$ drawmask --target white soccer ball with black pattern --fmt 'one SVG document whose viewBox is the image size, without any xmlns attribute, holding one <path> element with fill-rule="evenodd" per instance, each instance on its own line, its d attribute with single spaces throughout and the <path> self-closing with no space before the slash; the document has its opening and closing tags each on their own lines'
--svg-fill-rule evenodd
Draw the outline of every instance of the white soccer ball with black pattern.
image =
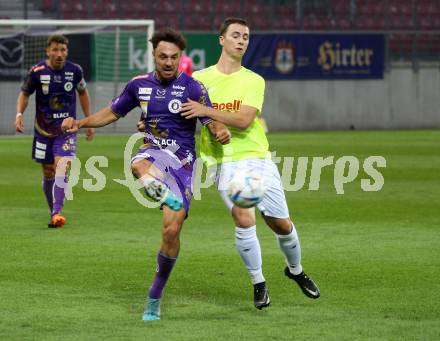
<svg viewBox="0 0 440 341">
<path fill-rule="evenodd" d="M 228 184 L 227 193 L 232 202 L 237 206 L 243 208 L 249 208 L 255 206 L 262 201 L 266 190 L 262 177 L 250 170 L 245 171 L 239 171 L 235 173 Z"/>
</svg>

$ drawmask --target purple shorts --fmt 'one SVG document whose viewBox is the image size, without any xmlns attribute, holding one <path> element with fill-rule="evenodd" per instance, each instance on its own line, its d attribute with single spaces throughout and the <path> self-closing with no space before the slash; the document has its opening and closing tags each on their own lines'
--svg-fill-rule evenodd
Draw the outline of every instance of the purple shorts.
<svg viewBox="0 0 440 341">
<path fill-rule="evenodd" d="M 36 162 L 44 164 L 53 164 L 55 156 L 75 156 L 76 152 L 76 133 L 64 134 L 60 135 L 53 138 L 49 138 L 43 136 L 37 132 L 35 132 L 33 143 L 32 153 L 32 157 Z"/>
<path fill-rule="evenodd" d="M 185 209 L 188 216 L 188 214 L 193 193 L 192 190 L 193 163 L 183 165 L 176 155 L 167 150 L 164 150 L 154 146 L 148 146 L 150 147 L 140 148 L 137 154 L 132 158 L 132 162 L 136 160 L 143 159 L 150 161 L 162 172 L 163 176 L 162 180 L 174 194 L 182 200 L 184 209 Z"/>
</svg>

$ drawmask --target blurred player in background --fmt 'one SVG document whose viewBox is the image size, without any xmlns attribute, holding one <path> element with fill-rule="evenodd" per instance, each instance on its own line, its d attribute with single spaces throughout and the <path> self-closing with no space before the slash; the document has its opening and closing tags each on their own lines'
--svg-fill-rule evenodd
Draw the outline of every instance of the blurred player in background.
<svg viewBox="0 0 440 341">
<path fill-rule="evenodd" d="M 192 75 L 193 71 L 193 64 L 192 60 L 188 55 L 184 54 L 182 54 L 179 64 L 179 70 L 185 73 L 190 76 Z"/>
<path fill-rule="evenodd" d="M 157 257 L 156 274 L 148 293 L 146 308 L 143 315 L 143 320 L 160 320 L 160 307 L 163 290 L 174 266 L 180 250 L 180 232 L 188 213 L 192 196 L 192 177 L 195 160 L 195 132 L 197 119 L 187 120 L 180 116 L 181 104 L 189 99 L 211 107 L 211 103 L 206 90 L 201 83 L 178 70 L 179 59 L 186 44 L 184 37 L 178 31 L 168 28 L 155 33 L 151 39 L 156 70 L 145 75 L 133 78 L 126 86 L 121 95 L 113 100 L 111 106 L 103 109 L 89 117 L 79 121 L 68 118 L 62 125 L 67 132 L 75 132 L 82 127 L 101 127 L 119 119 L 136 107 L 140 107 L 145 115 L 145 143 L 131 161 L 133 174 L 140 179 L 148 196 L 154 200 L 162 203 L 163 215 L 162 241 Z M 207 118 L 200 117 L 201 122 L 213 135 L 215 140 L 222 144 L 229 142 L 230 132 L 224 125 Z"/>
<path fill-rule="evenodd" d="M 211 118 L 227 125 L 232 133 L 231 143 L 224 147 L 217 143 L 203 129 L 201 137 L 201 155 L 210 162 L 219 164 L 216 180 L 221 197 L 231 212 L 235 225 L 236 247 L 250 275 L 254 288 L 254 303 L 256 308 L 261 309 L 269 305 L 270 300 L 262 268 L 261 250 L 256 231 L 255 208 L 244 209 L 233 205 L 226 192 L 226 184 L 235 172 L 240 169 L 250 169 L 258 172 L 264 179 L 267 191 L 261 203 L 257 205 L 266 223 L 275 233 L 279 246 L 285 257 L 286 265 L 284 272 L 288 278 L 294 280 L 308 297 L 318 298 L 320 294 L 318 287 L 302 270 L 300 242 L 294 225 L 290 218 L 285 196 L 278 169 L 271 159 L 268 142 L 261 122 L 258 118 L 261 114 L 264 97 L 265 82 L 262 77 L 242 66 L 242 59 L 249 43 L 249 27 L 245 20 L 237 18 L 228 18 L 222 23 L 219 41 L 222 47 L 221 55 L 217 64 L 200 71 L 196 71 L 193 76 L 205 85 L 212 101 L 214 108 L 209 108 L 193 101 L 183 104 L 183 116 L 190 119 L 201 116 Z"/>
<path fill-rule="evenodd" d="M 81 67 L 67 60 L 68 52 L 68 39 L 61 35 L 54 35 L 48 38 L 46 51 L 47 59 L 39 62 L 31 68 L 22 86 L 17 101 L 17 113 L 15 123 L 16 132 L 24 133 L 24 123 L 23 114 L 28 105 L 30 95 L 35 92 L 36 109 L 32 158 L 37 162 L 42 164 L 43 176 L 43 190 L 52 215 L 48 227 L 61 227 L 66 223 L 66 219 L 61 213 L 64 205 L 66 184 L 67 165 L 61 165 L 60 160 L 64 157 L 74 157 L 76 152 L 76 133 L 62 133 L 61 124 L 64 118 L 71 117 L 76 118 L 76 91 L 85 117 L 91 114 L 89 96 Z M 86 129 L 87 140 L 91 140 L 94 135 L 94 128 Z"/>
</svg>

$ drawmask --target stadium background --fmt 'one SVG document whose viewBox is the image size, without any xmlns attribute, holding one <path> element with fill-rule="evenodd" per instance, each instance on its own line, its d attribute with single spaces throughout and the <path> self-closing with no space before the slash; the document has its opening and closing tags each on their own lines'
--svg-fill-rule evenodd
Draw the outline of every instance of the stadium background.
<svg viewBox="0 0 440 341">
<path fill-rule="evenodd" d="M 440 126 L 440 97 L 437 92 L 440 87 L 440 2 L 436 0 L 316 0 L 304 1 L 269 0 L 223 0 L 185 1 L 181 0 L 147 1 L 136 0 L 131 2 L 106 0 L 82 1 L 62 1 L 44 0 L 11 2 L 0 0 L 1 18 L 60 19 L 154 19 L 157 28 L 171 25 L 187 33 L 189 44 L 187 51 L 193 58 L 196 70 L 215 63 L 220 48 L 214 44 L 221 19 L 230 16 L 241 16 L 249 20 L 253 33 L 273 37 L 296 34 L 303 38 L 308 35 L 318 36 L 330 33 L 339 34 L 333 44 L 346 34 L 352 34 L 357 40 L 370 33 L 384 35 L 384 50 L 380 62 L 384 75 L 378 79 L 312 79 L 308 78 L 279 80 L 267 79 L 265 106 L 263 114 L 270 130 L 361 129 L 426 128 Z M 121 49 L 126 55 L 120 57 L 119 84 L 108 84 L 113 78 L 113 65 L 106 66 L 105 60 L 113 61 L 111 38 L 93 38 L 77 35 L 76 43 L 70 48 L 71 58 L 85 66 L 94 109 L 105 106 L 131 75 L 146 72 L 146 63 L 142 58 L 145 51 L 144 37 L 137 32 L 134 36 L 127 33 L 128 37 L 122 38 Z M 15 97 L 20 83 L 10 81 L 2 74 L 0 111 L 3 118 L 0 123 L 0 134 L 13 134 L 13 128 L 10 123 L 15 114 Z M 127 119 L 118 123 L 113 127 L 103 129 L 108 132 L 129 132 L 136 119 L 134 114 Z M 33 48 L 32 62 L 44 55 L 44 44 Z M 269 55 L 275 58 L 277 46 L 271 46 Z M 84 39 L 94 41 L 94 46 L 88 49 Z M 299 59 L 293 45 L 293 59 Z M 137 41 L 133 45 L 129 45 L 130 38 Z M 32 100 L 28 112 L 34 110 Z M 123 72 L 129 65 L 132 72 Z M 349 48 L 356 40 L 345 44 Z"/>
</svg>

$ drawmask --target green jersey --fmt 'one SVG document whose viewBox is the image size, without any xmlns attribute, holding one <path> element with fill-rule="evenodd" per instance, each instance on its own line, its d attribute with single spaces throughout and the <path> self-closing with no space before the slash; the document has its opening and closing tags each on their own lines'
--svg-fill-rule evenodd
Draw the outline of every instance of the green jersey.
<svg viewBox="0 0 440 341">
<path fill-rule="evenodd" d="M 231 74 L 225 74 L 220 72 L 215 65 L 205 69 L 194 72 L 192 76 L 203 83 L 207 90 L 214 109 L 229 112 L 235 112 L 239 111 L 242 105 L 250 106 L 257 109 L 257 115 L 253 121 L 247 129 L 241 129 L 233 127 L 228 127 L 232 135 L 231 142 L 224 146 L 217 142 L 206 127 L 202 127 L 200 152 L 203 159 L 211 166 L 214 160 L 218 163 L 253 158 L 265 158 L 270 157 L 269 147 L 263 126 L 260 119 L 264 98 L 265 82 L 263 78 L 254 72 L 243 67 L 238 71 Z"/>
</svg>

